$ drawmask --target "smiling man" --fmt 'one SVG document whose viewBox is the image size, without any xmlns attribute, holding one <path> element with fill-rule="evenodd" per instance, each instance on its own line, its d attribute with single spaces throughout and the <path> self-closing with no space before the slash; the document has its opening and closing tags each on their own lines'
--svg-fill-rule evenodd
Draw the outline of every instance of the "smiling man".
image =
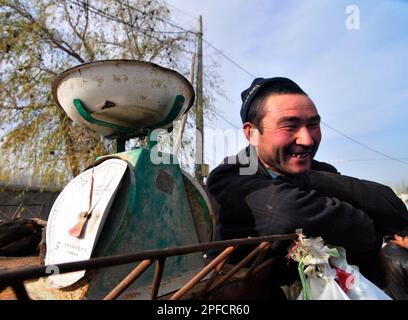
<svg viewBox="0 0 408 320">
<path fill-rule="evenodd" d="M 277 77 L 268 79 L 260 78 L 255 79 L 249 88 L 241 93 L 242 100 L 241 115 L 243 123 L 243 130 L 249 146 L 236 155 L 226 158 L 223 163 L 212 171 L 206 184 L 216 213 L 216 240 L 293 233 L 300 227 L 306 235 L 312 237 L 321 236 L 328 244 L 345 247 L 349 263 L 358 265 L 365 276 L 380 285 L 377 260 L 384 235 L 393 234 L 408 224 L 408 215 L 406 207 L 390 188 L 380 184 L 339 174 L 333 166 L 314 160 L 322 137 L 320 129 L 320 117 L 313 101 L 295 82 L 286 78 Z M 270 255 L 286 254 L 288 243 L 275 243 L 271 246 Z M 233 259 L 241 258 L 247 251 L 240 250 Z"/>
</svg>

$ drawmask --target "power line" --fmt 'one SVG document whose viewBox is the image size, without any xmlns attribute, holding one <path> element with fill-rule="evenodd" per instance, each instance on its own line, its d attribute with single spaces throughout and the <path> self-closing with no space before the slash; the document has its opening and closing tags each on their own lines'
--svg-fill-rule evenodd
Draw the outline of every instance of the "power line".
<svg viewBox="0 0 408 320">
<path fill-rule="evenodd" d="M 215 112 L 217 116 L 221 117 L 223 120 L 237 129 L 241 129 L 241 128 L 237 126 L 233 123 L 224 117 L 219 114 Z"/>
<path fill-rule="evenodd" d="M 226 59 L 236 66 L 237 67 L 242 71 L 249 75 L 250 76 L 254 78 L 256 77 L 239 64 L 230 58 L 226 55 L 220 50 L 213 45 L 208 41 L 203 38 L 203 41 L 206 43 L 221 55 Z"/>
<path fill-rule="evenodd" d="M 353 159 L 347 159 L 343 161 L 347 161 L 352 162 L 357 161 L 375 161 L 394 160 L 394 159 L 386 158 L 357 158 Z M 396 159 L 401 160 L 408 160 L 408 158 L 396 158 Z"/>
<path fill-rule="evenodd" d="M 175 28 L 183 31 L 183 32 L 196 34 L 196 32 L 191 31 L 180 26 L 171 21 L 165 19 L 152 15 L 152 18 L 167 24 Z M 115 1 L 127 7 L 145 15 L 147 13 L 137 8 L 126 3 L 121 2 L 120 0 L 117 0 Z"/>
<path fill-rule="evenodd" d="M 135 29 L 135 25 L 121 19 L 115 16 L 97 8 L 96 7 L 86 3 L 82 0 L 69 0 L 67 1 L 77 6 L 85 9 L 89 9 L 92 13 L 96 14 L 106 19 L 119 23 L 126 25 Z M 153 30 L 155 29 L 149 30 L 143 29 L 138 26 L 138 30 L 147 36 L 151 37 L 155 39 L 161 40 L 148 34 L 145 33 L 149 31 L 154 33 L 167 34 L 174 34 L 189 33 L 193 32 L 186 30 L 182 28 L 184 31 L 173 31 Z M 146 16 L 146 13 L 142 11 L 128 5 L 120 2 L 121 4 L 133 9 Z M 159 19 L 158 17 L 153 16 L 151 17 L 155 19 Z M 171 23 L 166 23 L 169 24 Z"/>
<path fill-rule="evenodd" d="M 81 7 L 85 9 L 88 9 L 90 12 L 100 16 L 108 20 L 112 21 L 128 26 L 135 29 L 135 25 L 123 20 L 116 17 L 97 8 L 91 5 L 85 3 L 84 1 L 80 0 L 67 0 L 71 3 L 78 7 Z M 146 36 L 161 42 L 164 39 L 159 38 L 148 33 L 147 34 L 148 30 L 138 27 L 137 30 Z M 187 33 L 185 32 L 159 31 L 151 30 L 150 29 L 151 32 L 160 34 L 181 33 Z M 179 50 L 188 53 L 193 53 L 190 51 L 185 49 L 179 48 Z"/>
<path fill-rule="evenodd" d="M 382 152 L 370 147 L 347 135 L 343 133 L 339 130 L 323 122 L 322 124 L 336 132 L 347 139 L 373 152 L 383 156 L 388 159 L 392 160 L 408 165 L 408 162 L 390 156 Z M 120 19 L 98 9 L 80 0 L 76 0 L 79 2 L 75 2 L 72 0 L 68 1 L 78 6 L 79 5 L 85 8 L 90 8 L 94 10 L 92 12 L 106 18 L 129 26 L 134 28 L 134 25 Z M 204 42 L 242 71 L 253 78 L 255 78 L 255 76 L 238 63 L 233 60 L 212 44 L 204 38 L 203 39 Z M 197 32 L 192 31 L 184 28 L 176 24 L 171 21 L 152 15 L 152 18 L 162 22 L 182 31 L 181 33 L 189 33 L 193 34 L 197 36 Z M 143 11 L 130 5 L 117 0 L 117 2 L 146 16 L 146 12 Z M 217 116 L 221 117 L 225 121 L 237 129 L 241 129 L 224 117 L 219 114 L 215 112 Z M 148 31 L 146 30 L 142 33 L 157 40 L 161 40 L 157 38 L 144 32 Z M 160 33 L 170 33 L 167 31 L 154 31 Z M 182 10 L 172 6 L 181 11 Z M 176 31 L 171 33 L 177 33 Z M 188 15 L 185 11 L 184 13 Z"/>
<path fill-rule="evenodd" d="M 330 163 L 334 163 L 339 162 L 339 163 L 344 162 L 359 162 L 378 161 L 394 161 L 394 159 L 384 158 L 355 158 L 351 159 L 330 159 L 322 160 L 322 161 Z M 408 160 L 408 158 L 398 158 L 396 159 L 403 160 Z"/>
<path fill-rule="evenodd" d="M 392 160 L 408 165 L 408 162 L 404 161 L 394 157 L 392 157 L 365 144 L 360 142 L 357 140 L 347 135 L 327 124 L 328 123 L 321 122 L 323 125 L 327 127 L 336 132 L 347 139 L 371 151 L 391 160 Z"/>
<path fill-rule="evenodd" d="M 169 6 L 172 7 L 177 10 L 181 12 L 187 16 L 195 20 L 196 22 L 198 18 L 199 17 L 194 16 L 187 12 L 179 8 L 172 4 L 171 4 L 167 1 L 165 1 L 163 0 L 164 3 Z"/>
</svg>

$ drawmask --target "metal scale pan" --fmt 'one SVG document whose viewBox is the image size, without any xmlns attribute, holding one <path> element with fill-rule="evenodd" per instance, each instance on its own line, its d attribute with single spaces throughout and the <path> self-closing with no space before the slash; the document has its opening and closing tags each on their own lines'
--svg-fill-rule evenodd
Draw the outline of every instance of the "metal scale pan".
<svg viewBox="0 0 408 320">
<path fill-rule="evenodd" d="M 61 263 L 86 260 L 92 257 L 110 256 L 153 249 L 161 249 L 211 241 L 213 232 L 214 218 L 210 205 L 203 188 L 181 169 L 173 155 L 168 155 L 169 163 L 154 164 L 151 160 L 151 153 L 154 146 L 150 145 L 98 158 L 92 166 L 70 181 L 55 201 L 48 220 L 45 264 L 51 266 Z M 189 81 L 175 71 L 147 62 L 124 60 L 110 60 L 89 63 L 77 66 L 64 72 L 55 79 L 52 85 L 52 92 L 55 100 L 75 123 L 86 126 L 106 137 L 122 139 L 146 135 L 148 131 L 157 128 L 169 129 L 174 121 L 189 110 L 194 100 L 194 91 Z M 92 272 L 82 271 L 74 274 L 54 275 L 31 284 L 27 289 L 33 299 L 100 299 L 130 272 L 135 267 L 126 265 L 107 270 L 103 269 Z M 166 294 L 188 280 L 206 264 L 201 252 L 168 260 L 163 275 L 163 285 L 159 294 Z M 146 298 L 153 270 L 148 269 L 142 277 L 125 291 L 120 298 L 125 299 L 133 297 Z"/>
<path fill-rule="evenodd" d="M 129 60 L 104 60 L 83 64 L 62 72 L 52 83 L 52 92 L 54 99 L 74 122 L 88 127 L 104 136 L 113 138 L 122 136 L 126 133 L 129 137 L 143 135 L 145 129 L 161 128 L 166 129 L 172 126 L 172 122 L 188 111 L 194 102 L 194 91 L 189 81 L 176 71 L 148 62 Z"/>
</svg>

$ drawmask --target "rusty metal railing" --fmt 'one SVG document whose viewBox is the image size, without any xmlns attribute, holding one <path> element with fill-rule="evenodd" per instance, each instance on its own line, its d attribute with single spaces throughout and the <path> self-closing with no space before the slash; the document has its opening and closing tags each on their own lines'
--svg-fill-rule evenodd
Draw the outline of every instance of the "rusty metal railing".
<svg viewBox="0 0 408 320">
<path fill-rule="evenodd" d="M 92 258 L 88 260 L 57 264 L 53 266 L 58 269 L 60 274 L 76 271 L 103 268 L 141 261 L 119 284 L 104 297 L 104 300 L 110 300 L 115 299 L 139 277 L 140 277 L 147 268 L 156 261 L 156 269 L 153 278 L 151 294 L 151 299 L 157 299 L 166 258 L 168 257 L 200 252 L 205 252 L 212 249 L 224 249 L 220 254 L 213 259 L 205 266 L 189 281 L 170 297 L 170 300 L 176 300 L 182 297 L 205 277 L 208 273 L 213 272 L 201 293 L 204 294 L 219 288 L 224 284 L 236 273 L 252 260 L 255 259 L 248 271 L 245 277 L 249 277 L 254 272 L 263 265 L 273 262 L 273 258 L 263 262 L 264 257 L 272 242 L 286 240 L 297 239 L 297 234 L 289 234 L 285 235 L 276 235 L 241 239 L 237 239 L 209 242 L 192 245 L 154 250 L 148 250 L 136 253 L 103 257 Z M 34 266 L 32 267 L 23 267 L 16 270 L 6 271 L 0 272 L 0 292 L 10 286 L 18 299 L 30 299 L 24 286 L 24 280 L 35 279 L 51 275 L 47 271 L 49 266 Z M 223 277 L 218 278 L 231 254 L 240 246 L 252 244 L 258 246 L 239 262 L 228 272 Z"/>
</svg>

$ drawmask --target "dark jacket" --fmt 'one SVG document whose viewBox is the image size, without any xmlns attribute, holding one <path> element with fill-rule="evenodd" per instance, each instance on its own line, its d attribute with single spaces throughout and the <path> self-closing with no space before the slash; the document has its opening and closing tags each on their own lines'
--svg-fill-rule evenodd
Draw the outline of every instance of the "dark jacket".
<svg viewBox="0 0 408 320">
<path fill-rule="evenodd" d="M 396 244 L 389 242 L 383 247 L 382 252 L 385 256 L 388 264 L 388 279 L 387 284 L 384 291 L 392 298 L 398 300 L 408 300 L 408 250 Z"/>
<path fill-rule="evenodd" d="M 207 181 L 207 187 L 216 215 L 216 240 L 293 233 L 297 228 L 302 228 L 305 235 L 311 237 L 321 236 L 327 244 L 345 247 L 349 263 L 359 265 L 361 269 L 374 263 L 381 248 L 383 235 L 396 233 L 408 224 L 408 215 L 406 207 L 390 188 L 377 183 L 340 175 L 333 166 L 313 160 L 312 170 L 300 175 L 271 177 L 252 151 L 250 160 L 248 156 L 249 146 L 235 156 L 224 159 L 224 162 L 212 171 Z M 251 175 L 240 175 L 240 169 L 248 167 L 249 160 L 258 162 L 258 171 Z M 286 251 L 289 243 L 274 243 L 269 253 L 276 255 Z"/>
</svg>

